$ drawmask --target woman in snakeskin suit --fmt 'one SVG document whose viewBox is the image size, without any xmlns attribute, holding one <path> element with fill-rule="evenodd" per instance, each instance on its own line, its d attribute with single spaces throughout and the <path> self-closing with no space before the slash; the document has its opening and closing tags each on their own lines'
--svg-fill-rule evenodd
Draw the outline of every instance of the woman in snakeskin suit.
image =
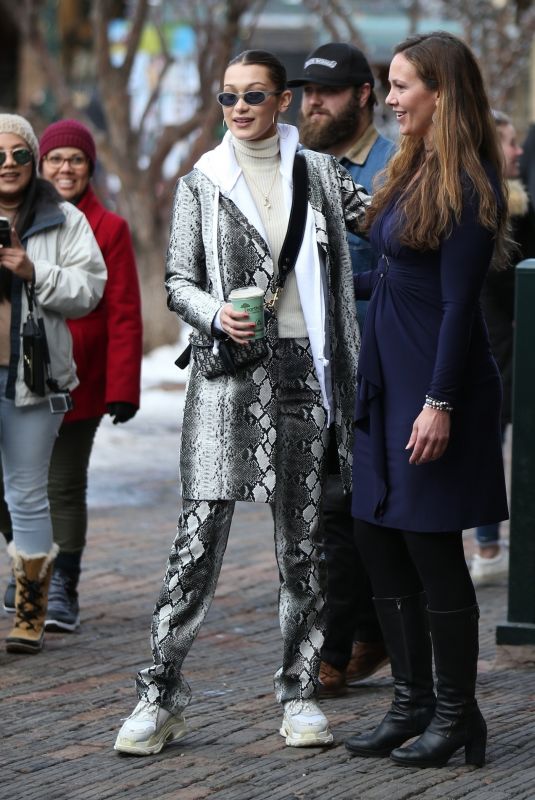
<svg viewBox="0 0 535 800">
<path fill-rule="evenodd" d="M 209 608 L 216 587 L 236 500 L 269 502 L 274 516 L 276 551 L 281 579 L 279 609 L 283 643 L 282 665 L 275 675 L 276 697 L 285 706 L 281 733 L 292 746 L 325 745 L 333 742 L 327 720 L 311 698 L 316 686 L 323 632 L 323 598 L 317 542 L 318 520 L 328 443 L 337 454 L 345 487 L 350 488 L 353 401 L 359 341 L 346 227 L 357 231 L 368 199 L 333 157 L 304 150 L 308 173 L 308 206 L 304 237 L 293 273 L 288 276 L 276 316 L 267 327 L 268 356 L 259 363 L 239 371 L 236 377 L 205 378 L 193 362 L 187 389 L 181 448 L 181 472 L 183 507 L 152 624 L 153 664 L 139 673 L 137 685 L 140 701 L 121 729 L 114 748 L 124 753 L 151 754 L 186 732 L 183 714 L 191 693 L 180 669 Z M 193 328 L 207 335 L 219 330 L 239 344 L 250 338 L 254 324 L 221 298 L 240 286 L 260 286 L 269 300 L 292 201 L 292 167 L 298 144 L 297 129 L 276 122 L 292 101 L 283 64 L 265 51 L 246 51 L 229 64 L 219 98 L 228 130 L 221 145 L 201 158 L 191 173 L 179 181 L 175 197 L 166 273 L 169 308 Z"/>
</svg>

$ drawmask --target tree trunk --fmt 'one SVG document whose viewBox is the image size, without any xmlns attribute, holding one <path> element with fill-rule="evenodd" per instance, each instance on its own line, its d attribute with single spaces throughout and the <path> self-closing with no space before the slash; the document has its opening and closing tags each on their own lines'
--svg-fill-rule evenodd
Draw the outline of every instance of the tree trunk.
<svg viewBox="0 0 535 800">
<path fill-rule="evenodd" d="M 164 286 L 164 274 L 165 270 L 164 259 L 160 254 L 155 254 L 152 249 L 148 252 L 138 247 L 137 252 L 137 261 L 141 279 L 142 291 L 142 302 L 144 333 L 144 351 L 147 352 L 163 344 L 172 344 L 178 342 L 180 325 L 177 315 L 167 309 L 167 298 Z M 160 264 L 155 263 L 155 259 L 160 259 Z"/>
<path fill-rule="evenodd" d="M 164 288 L 165 265 L 171 198 L 169 198 L 169 211 L 165 213 L 165 220 L 160 219 L 160 210 L 157 200 L 155 187 L 149 186 L 145 174 L 134 170 L 126 179 L 121 196 L 126 205 L 121 211 L 129 221 L 136 254 L 143 301 L 144 347 L 146 352 L 160 345 L 176 342 L 178 337 L 178 326 L 176 316 L 167 310 L 166 295 Z"/>
</svg>

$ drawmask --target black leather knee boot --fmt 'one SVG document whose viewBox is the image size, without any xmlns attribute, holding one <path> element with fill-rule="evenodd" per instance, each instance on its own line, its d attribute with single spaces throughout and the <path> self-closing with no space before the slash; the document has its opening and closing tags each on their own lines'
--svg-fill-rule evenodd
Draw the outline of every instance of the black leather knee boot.
<svg viewBox="0 0 535 800">
<path fill-rule="evenodd" d="M 476 605 L 465 609 L 449 612 L 429 612 L 430 627 L 433 644 L 437 677 L 437 703 L 435 713 L 427 729 L 420 738 L 407 747 L 394 750 L 391 755 L 392 760 L 401 765 L 421 767 L 444 767 L 454 752 L 464 746 L 466 763 L 482 767 L 485 762 L 487 732 L 486 725 L 475 699 L 478 650 L 478 629 L 479 609 Z"/>
<path fill-rule="evenodd" d="M 353 736 L 346 741 L 345 746 L 351 754 L 369 757 L 388 756 L 394 748 L 425 730 L 433 716 L 435 704 L 433 685 L 431 644 L 424 607 L 423 594 L 397 598 L 375 598 L 375 603 L 387 650 L 390 657 L 392 673 L 394 680 L 394 698 L 390 709 L 380 724 L 373 732 Z"/>
</svg>

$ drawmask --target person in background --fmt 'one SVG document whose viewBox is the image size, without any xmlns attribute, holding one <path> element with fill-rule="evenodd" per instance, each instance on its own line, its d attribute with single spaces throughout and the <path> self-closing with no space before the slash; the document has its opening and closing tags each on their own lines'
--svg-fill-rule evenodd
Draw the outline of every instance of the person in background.
<svg viewBox="0 0 535 800">
<path fill-rule="evenodd" d="M 106 279 L 106 269 L 97 243 L 85 216 L 69 203 L 65 202 L 52 186 L 37 176 L 39 153 L 38 142 L 30 123 L 18 115 L 0 113 L 0 215 L 9 219 L 11 241 L 0 248 L 0 445 L 6 503 L 12 524 L 12 540 L 7 548 L 12 558 L 15 587 L 15 621 L 6 643 L 8 652 L 37 653 L 42 648 L 50 578 L 57 547 L 53 542 L 47 487 L 50 457 L 64 413 L 50 413 L 68 405 L 70 393 L 78 384 L 72 352 L 72 339 L 66 321 L 92 311 L 103 295 Z M 34 358 L 29 376 L 21 334 L 29 309 L 44 328 L 50 361 L 47 368 L 39 369 Z M 43 387 L 37 384 L 35 375 L 42 377 Z"/>
<path fill-rule="evenodd" d="M 401 133 L 400 149 L 390 162 L 384 183 L 374 195 L 368 214 L 371 241 L 381 255 L 376 270 L 355 277 L 356 295 L 370 298 L 359 361 L 356 398 L 352 509 L 358 545 L 372 582 L 376 605 L 392 667 L 395 694 L 389 711 L 375 730 L 350 737 L 345 746 L 354 755 L 391 758 L 398 765 L 442 768 L 457 749 L 464 748 L 466 762 L 481 767 L 485 762 L 487 728 L 476 699 L 479 611 L 463 548 L 462 530 L 508 518 L 501 441 L 501 379 L 492 354 L 480 303 L 480 292 L 492 261 L 502 265 L 506 247 L 507 212 L 501 150 L 479 66 L 468 46 L 454 35 L 440 31 L 411 37 L 396 47 L 389 71 L 390 91 L 385 101 L 395 113 Z M 435 698 L 432 665 L 433 654 L 438 684 Z"/>
<path fill-rule="evenodd" d="M 369 64 L 363 53 L 352 44 L 332 42 L 318 47 L 306 57 L 302 77 L 288 81 L 289 87 L 303 87 L 299 123 L 300 142 L 307 148 L 336 156 L 355 181 L 371 195 L 376 174 L 384 169 L 396 149 L 393 142 L 379 134 L 374 125 L 374 107 L 377 103 L 374 88 L 374 77 Z M 345 693 L 346 687 L 373 674 L 388 660 L 372 598 L 371 586 L 354 540 L 350 493 L 344 493 L 337 459 L 335 454 L 329 460 L 323 509 L 323 546 L 328 569 L 326 630 L 319 675 L 318 693 L 321 698 Z M 354 274 L 371 269 L 376 259 L 369 242 L 348 231 L 348 240 Z M 362 330 L 367 305 L 367 301 L 357 301 L 357 317 Z"/>
<path fill-rule="evenodd" d="M 524 259 L 535 257 L 535 213 L 524 185 L 520 179 L 520 158 L 524 152 L 518 143 L 516 131 L 510 118 L 501 111 L 492 111 L 504 157 L 504 170 L 508 188 L 508 208 L 512 228 L 511 235 L 516 245 L 511 262 L 502 269 L 490 271 L 483 287 L 481 299 L 493 353 L 501 373 L 503 388 L 502 415 L 502 436 L 505 437 L 506 428 L 512 421 L 512 385 L 515 285 L 515 264 Z M 500 540 L 500 529 L 499 522 L 475 528 L 477 547 L 471 562 L 470 571 L 475 586 L 487 585 L 508 573 L 509 557 L 508 548 Z"/>
<path fill-rule="evenodd" d="M 74 409 L 66 414 L 53 450 L 50 466 L 48 490 L 55 544 L 59 546 L 50 586 L 46 630 L 73 632 L 79 624 L 78 584 L 87 532 L 87 505 L 86 500 L 89 462 L 95 435 L 104 414 L 108 412 L 115 424 L 127 422 L 135 415 L 139 407 L 142 348 L 142 327 L 139 283 L 131 237 L 126 221 L 102 206 L 90 184 L 96 161 L 95 141 L 88 128 L 72 118 L 52 123 L 43 133 L 40 142 L 40 166 L 42 176 L 51 183 L 64 200 L 74 204 L 86 217 L 94 233 L 108 270 L 108 280 L 104 296 L 96 308 L 86 316 L 68 321 L 73 340 L 74 358 L 80 383 L 73 393 Z M 9 610 L 11 603 L 8 592 L 3 606 Z M 4 532 L 9 526 L 2 522 Z"/>
</svg>

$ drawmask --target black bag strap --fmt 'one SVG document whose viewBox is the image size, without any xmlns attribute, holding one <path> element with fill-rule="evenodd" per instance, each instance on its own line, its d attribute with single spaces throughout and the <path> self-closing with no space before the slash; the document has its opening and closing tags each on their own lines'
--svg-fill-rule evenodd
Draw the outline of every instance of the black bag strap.
<svg viewBox="0 0 535 800">
<path fill-rule="evenodd" d="M 294 267 L 303 241 L 308 207 L 308 174 L 305 156 L 298 150 L 294 158 L 293 171 L 293 195 L 288 227 L 278 262 L 278 273 L 274 284 L 275 290 L 272 298 L 266 305 L 269 310 L 273 310 L 287 278 Z"/>
<path fill-rule="evenodd" d="M 35 274 L 33 274 L 30 284 L 26 281 L 24 281 L 24 287 L 27 297 L 29 314 L 33 315 L 34 308 L 35 290 Z"/>
</svg>

